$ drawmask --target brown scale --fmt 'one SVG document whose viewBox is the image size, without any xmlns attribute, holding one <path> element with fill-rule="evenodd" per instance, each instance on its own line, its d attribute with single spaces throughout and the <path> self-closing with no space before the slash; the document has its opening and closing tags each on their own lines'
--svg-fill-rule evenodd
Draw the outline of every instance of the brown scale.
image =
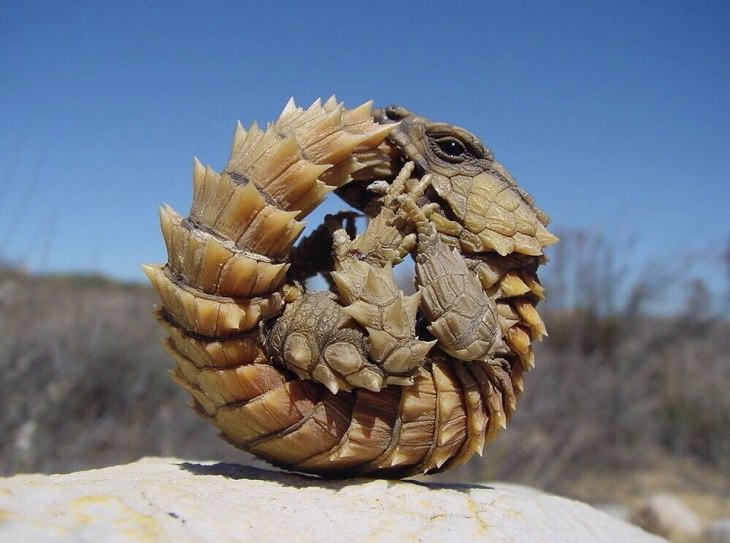
<svg viewBox="0 0 730 543">
<path fill-rule="evenodd" d="M 161 224 L 168 255 L 167 265 L 144 267 L 163 304 L 156 314 L 170 334 L 164 345 L 178 364 L 172 377 L 191 394 L 196 411 L 219 428 L 226 440 L 280 467 L 335 477 L 362 475 L 392 477 L 432 472 L 465 463 L 504 427 L 516 408 L 516 398 L 523 388 L 522 374 L 533 366 L 532 343 L 547 333 L 535 307 L 544 296 L 535 271 L 544 261 L 541 249 L 557 239 L 546 231 L 547 218 L 475 137 L 462 129 L 416 117 L 400 107 L 372 112 L 370 102 L 349 110 L 333 98 L 302 109 L 290 100 L 277 121 L 264 128 L 237 126 L 229 162 L 221 174 L 195 160 L 193 204 L 186 219 L 165 205 L 161 210 Z M 368 227 L 359 236 L 333 219 L 292 250 L 305 225 L 301 220 L 333 190 L 370 216 Z M 418 261 L 417 294 L 407 296 L 395 286 L 393 268 L 409 253 Z M 332 292 L 309 292 L 298 283 L 317 271 L 331 274 Z M 475 311 L 458 301 L 464 288 Z M 430 332 L 417 325 L 424 318 Z M 478 198 L 463 199 L 470 192 Z"/>
</svg>

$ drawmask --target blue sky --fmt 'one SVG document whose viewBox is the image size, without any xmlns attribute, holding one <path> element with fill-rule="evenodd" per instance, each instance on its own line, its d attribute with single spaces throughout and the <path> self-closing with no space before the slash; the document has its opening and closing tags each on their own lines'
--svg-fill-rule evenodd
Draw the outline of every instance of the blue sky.
<svg viewBox="0 0 730 543">
<path fill-rule="evenodd" d="M 0 1 L 3 24 L 0 45 L 0 258 L 40 271 L 93 271 L 124 279 L 141 280 L 140 263 L 165 260 L 156 211 L 162 201 L 185 213 L 190 203 L 192 156 L 219 169 L 226 163 L 234 122 L 273 121 L 290 95 L 303 105 L 334 93 L 350 107 L 372 98 L 378 104 L 399 103 L 432 118 L 459 124 L 476 133 L 552 217 L 555 230 L 586 229 L 637 241 L 631 255 L 637 266 L 648 261 L 696 261 L 692 272 L 716 283 L 725 279 L 722 256 L 730 241 L 730 2 L 600 1 L 369 2 L 301 2 L 23 2 Z"/>
</svg>

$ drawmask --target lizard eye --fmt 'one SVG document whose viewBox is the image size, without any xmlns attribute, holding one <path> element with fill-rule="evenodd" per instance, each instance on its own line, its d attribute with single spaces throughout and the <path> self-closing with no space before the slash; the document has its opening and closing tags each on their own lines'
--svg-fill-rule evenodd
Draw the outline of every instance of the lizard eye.
<svg viewBox="0 0 730 543">
<path fill-rule="evenodd" d="M 446 160 L 453 162 L 456 161 L 461 161 L 467 158 L 467 148 L 460 140 L 452 136 L 443 136 L 438 138 L 434 139 L 437 154 Z"/>
</svg>

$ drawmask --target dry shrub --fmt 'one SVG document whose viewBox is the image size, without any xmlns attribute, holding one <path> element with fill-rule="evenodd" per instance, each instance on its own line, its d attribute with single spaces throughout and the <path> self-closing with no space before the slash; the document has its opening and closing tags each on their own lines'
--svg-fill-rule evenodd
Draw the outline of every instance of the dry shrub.
<svg viewBox="0 0 730 543">
<path fill-rule="evenodd" d="M 636 273 L 628 264 L 627 249 L 597 233 L 563 232 L 561 240 L 543 274 L 550 299 L 541 307 L 550 335 L 536 350 L 537 367 L 526 379 L 526 392 L 506 433 L 486 451 L 487 462 L 473 461 L 461 474 L 468 478 L 497 478 L 517 480 L 555 489 L 560 481 L 591 469 L 629 469 L 643 467 L 661 457 L 690 457 L 718 470 L 730 473 L 730 396 L 727 391 L 730 380 L 730 324 L 727 317 L 727 306 L 715 301 L 723 295 L 710 292 L 703 283 L 672 264 L 655 265 Z"/>
<path fill-rule="evenodd" d="M 0 421 L 0 473 L 67 471 L 129 461 L 144 455 L 218 455 L 220 445 L 213 429 L 197 417 L 187 408 L 183 393 L 170 380 L 166 370 L 171 364 L 159 343 L 162 331 L 149 313 L 156 298 L 147 287 L 117 284 L 97 277 L 73 277 L 37 278 L 6 270 L 0 276 L 0 395 L 2 402 Z"/>
<path fill-rule="evenodd" d="M 663 265 L 632 274 L 624 248 L 595 233 L 565 232 L 542 276 L 549 292 L 549 302 L 541 306 L 551 336 L 537 347 L 537 368 L 526 378 L 526 392 L 507 431 L 486 449 L 486 461 L 475 460 L 459 472 L 449 472 L 448 479 L 510 479 L 550 488 L 588 468 L 627 468 L 645 465 L 658 455 L 687 456 L 730 473 L 730 358 L 730 328 L 726 307 L 711 303 L 718 296 L 674 267 Z M 157 298 L 147 287 L 114 283 L 93 277 L 39 278 L 0 269 L 0 436 L 0 473 L 8 474 L 22 471 L 66 471 L 123 462 L 150 454 L 243 461 L 249 457 L 217 438 L 214 427 L 197 418 L 187 406 L 186 396 L 169 378 L 166 371 L 173 363 L 158 344 L 162 331 L 149 313 Z M 686 294 L 673 314 L 652 311 L 672 287 L 682 287 Z"/>
</svg>

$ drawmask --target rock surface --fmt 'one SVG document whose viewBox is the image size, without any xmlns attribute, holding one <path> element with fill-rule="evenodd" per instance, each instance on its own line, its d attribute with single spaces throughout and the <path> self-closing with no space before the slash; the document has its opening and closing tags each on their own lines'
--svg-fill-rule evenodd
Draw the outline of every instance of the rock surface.
<svg viewBox="0 0 730 543">
<path fill-rule="evenodd" d="M 293 541 L 394 541 L 587 542 L 616 542 L 656 543 L 665 541 L 581 503 L 545 494 L 525 487 L 503 484 L 468 485 L 358 479 L 346 481 L 331 481 L 238 465 L 191 462 L 174 459 L 148 458 L 132 464 L 63 475 L 20 475 L 0 480 L 0 541 L 111 541 L 240 542 Z"/>
</svg>

